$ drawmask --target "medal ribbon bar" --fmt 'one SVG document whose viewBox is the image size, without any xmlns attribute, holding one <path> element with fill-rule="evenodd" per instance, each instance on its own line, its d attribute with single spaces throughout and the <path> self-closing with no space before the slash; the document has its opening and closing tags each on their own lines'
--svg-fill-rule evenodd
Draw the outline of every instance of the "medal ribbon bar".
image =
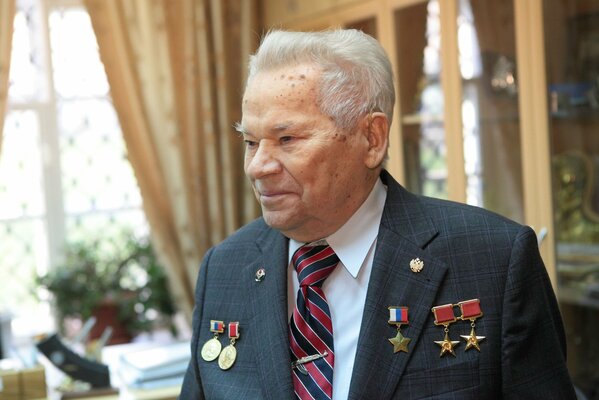
<svg viewBox="0 0 599 400">
<path fill-rule="evenodd" d="M 483 315 L 480 305 L 480 299 L 470 299 L 472 300 L 463 301 L 458 303 L 462 313 L 461 319 L 466 319 L 475 320 Z"/>
<path fill-rule="evenodd" d="M 456 321 L 457 319 L 454 314 L 453 309 L 453 304 L 448 304 L 444 305 L 438 306 L 432 308 L 433 313 L 435 317 L 435 322 L 434 320 L 435 325 L 443 325 L 447 326 L 447 325 Z"/>
<path fill-rule="evenodd" d="M 239 322 L 230 322 L 228 326 L 229 332 L 229 338 L 232 339 L 238 339 L 239 337 Z"/>
<path fill-rule="evenodd" d="M 223 333 L 224 331 L 224 321 L 212 320 L 210 322 L 210 328 L 211 332 L 218 333 Z"/>
<path fill-rule="evenodd" d="M 408 307 L 398 307 L 392 306 L 388 308 L 390 314 L 388 324 L 409 324 L 408 317 Z"/>
</svg>

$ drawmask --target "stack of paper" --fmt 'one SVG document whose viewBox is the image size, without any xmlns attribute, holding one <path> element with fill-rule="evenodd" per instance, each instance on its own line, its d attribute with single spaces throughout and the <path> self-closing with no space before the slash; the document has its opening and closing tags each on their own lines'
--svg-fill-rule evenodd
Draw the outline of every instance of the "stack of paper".
<svg viewBox="0 0 599 400">
<path fill-rule="evenodd" d="M 190 359 L 190 342 L 178 342 L 171 344 L 158 346 L 125 353 L 120 356 L 118 369 L 120 377 L 126 385 L 135 388 L 143 388 L 147 389 L 161 387 L 181 385 L 185 373 Z"/>
</svg>

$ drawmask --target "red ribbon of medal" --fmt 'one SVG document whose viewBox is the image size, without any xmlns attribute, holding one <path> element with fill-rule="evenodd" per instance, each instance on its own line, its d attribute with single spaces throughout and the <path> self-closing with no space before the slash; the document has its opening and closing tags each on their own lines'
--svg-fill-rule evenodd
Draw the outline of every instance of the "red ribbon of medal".
<svg viewBox="0 0 599 400">
<path fill-rule="evenodd" d="M 443 341 L 435 341 L 441 348 L 440 357 L 448 353 L 455 356 L 455 353 L 453 349 L 460 341 L 451 341 L 449 338 L 449 325 L 457 320 L 454 314 L 453 309 L 453 304 L 445 304 L 447 305 L 436 306 L 431 309 L 435 317 L 435 325 L 444 327 L 445 336 Z"/>
<path fill-rule="evenodd" d="M 453 304 L 445 304 L 447 305 L 437 306 L 432 308 L 432 311 L 435 317 L 435 322 L 434 320 L 435 325 L 442 325 L 447 327 L 450 324 L 456 321 L 457 319 L 454 314 L 453 309 Z"/>
<path fill-rule="evenodd" d="M 230 340 L 230 344 L 222 350 L 219 356 L 218 362 L 219 366 L 222 370 L 227 370 L 232 367 L 235 361 L 237 356 L 237 352 L 235 348 L 235 343 L 239 338 L 239 322 L 230 322 L 228 325 L 228 335 Z"/>
<path fill-rule="evenodd" d="M 239 329 L 238 331 L 239 326 L 239 322 L 230 322 L 228 326 L 229 336 L 229 337 L 231 340 L 238 339 L 239 337 Z"/>
<path fill-rule="evenodd" d="M 480 306 L 480 299 L 470 299 L 472 300 L 463 301 L 457 304 L 460 308 L 462 314 L 460 317 L 461 320 L 470 320 L 471 324 L 471 330 L 470 335 L 460 335 L 466 342 L 466 350 L 474 348 L 480 352 L 480 347 L 479 342 L 486 338 L 483 336 L 477 336 L 475 332 L 475 323 L 476 319 L 482 317 L 483 313 Z"/>
</svg>

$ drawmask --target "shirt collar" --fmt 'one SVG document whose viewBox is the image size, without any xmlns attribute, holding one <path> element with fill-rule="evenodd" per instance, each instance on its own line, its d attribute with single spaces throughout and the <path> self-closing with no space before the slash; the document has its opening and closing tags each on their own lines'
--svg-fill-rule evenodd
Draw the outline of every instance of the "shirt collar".
<svg viewBox="0 0 599 400">
<path fill-rule="evenodd" d="M 376 182 L 368 197 L 360 207 L 340 229 L 325 239 L 335 252 L 346 269 L 354 278 L 356 278 L 365 259 L 377 236 L 387 194 L 386 187 L 379 178 Z M 305 244 L 294 240 L 290 238 L 289 245 L 289 262 L 291 262 L 291 257 L 298 248 Z"/>
</svg>

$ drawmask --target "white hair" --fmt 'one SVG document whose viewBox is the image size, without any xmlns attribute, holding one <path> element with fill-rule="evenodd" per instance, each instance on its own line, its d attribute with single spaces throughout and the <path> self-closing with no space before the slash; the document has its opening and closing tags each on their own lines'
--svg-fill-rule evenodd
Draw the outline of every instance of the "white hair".
<svg viewBox="0 0 599 400">
<path fill-rule="evenodd" d="M 320 78 L 318 103 L 322 113 L 333 118 L 340 129 L 352 130 L 362 116 L 377 111 L 385 113 L 391 125 L 395 96 L 392 67 L 383 47 L 373 37 L 354 29 L 314 32 L 297 32 L 274 30 L 267 33 L 264 37 L 259 48 L 249 60 L 248 83 L 257 73 L 305 63 L 313 63 L 319 66 L 322 72 Z"/>
</svg>

